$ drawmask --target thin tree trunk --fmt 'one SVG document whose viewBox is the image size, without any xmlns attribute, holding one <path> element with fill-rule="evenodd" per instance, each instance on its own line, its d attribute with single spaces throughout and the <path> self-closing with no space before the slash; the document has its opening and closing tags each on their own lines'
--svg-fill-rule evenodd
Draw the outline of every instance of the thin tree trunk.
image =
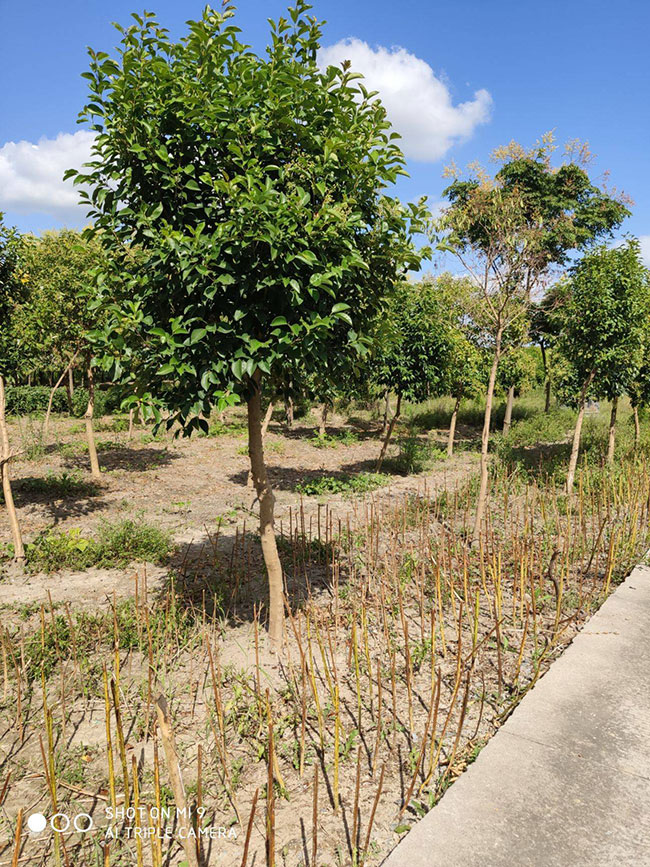
<svg viewBox="0 0 650 867">
<path fill-rule="evenodd" d="M 472 541 L 477 541 L 479 538 L 486 506 L 487 493 L 489 476 L 488 471 L 488 453 L 492 408 L 495 384 L 501 348 L 501 332 L 498 332 L 494 356 L 489 377 L 482 435 L 480 465 L 480 486 L 472 537 Z"/>
<path fill-rule="evenodd" d="M 635 450 L 637 450 L 639 446 L 640 440 L 640 423 L 639 419 L 638 406 L 634 405 L 632 408 L 633 413 L 634 425 L 635 429 L 634 446 Z"/>
<path fill-rule="evenodd" d="M 550 413 L 551 389 L 551 382 L 548 367 L 546 349 L 542 340 L 540 343 L 540 347 L 542 355 L 545 383 L 545 404 L 544 413 Z"/>
<path fill-rule="evenodd" d="M 129 415 L 128 438 L 129 443 L 132 439 L 134 419 L 134 410 L 132 407 L 129 411 Z"/>
<path fill-rule="evenodd" d="M 567 490 L 567 494 L 571 495 L 573 488 L 578 459 L 581 436 L 581 432 L 584 418 L 586 396 L 594 376 L 594 372 L 592 371 L 582 387 L 579 401 L 578 414 L 573 437 L 572 448 L 566 482 Z"/>
<path fill-rule="evenodd" d="M 71 368 L 72 367 L 68 366 L 68 374 L 65 382 L 67 405 L 68 403 L 68 411 L 69 415 L 73 415 L 73 386 L 71 378 Z"/>
<path fill-rule="evenodd" d="M 613 465 L 614 460 L 616 429 L 616 425 L 618 402 L 618 397 L 613 397 L 611 404 L 611 410 L 608 437 L 608 447 L 606 461 L 607 465 Z"/>
<path fill-rule="evenodd" d="M 187 805 L 186 795 L 174 733 L 172 728 L 168 705 L 165 698 L 161 693 L 156 702 L 157 719 L 171 786 L 174 795 L 176 810 L 178 814 L 178 828 L 188 867 L 199 867 L 199 861 L 197 853 L 196 839 L 192 833 L 192 824 L 191 815 Z"/>
<path fill-rule="evenodd" d="M 263 451 L 260 372 L 256 371 L 252 381 L 253 391 L 248 401 L 248 439 L 251 470 L 260 510 L 260 529 L 261 545 L 269 583 L 269 632 L 270 646 L 273 651 L 279 651 L 283 635 L 284 619 L 283 578 L 281 562 L 278 553 L 274 528 L 274 509 L 275 499 L 272 488 L 268 480 Z"/>
<path fill-rule="evenodd" d="M 261 433 L 263 439 L 267 432 L 269 424 L 271 420 L 274 407 L 272 400 L 268 406 L 263 420 Z"/>
<path fill-rule="evenodd" d="M 6 406 L 5 383 L 4 376 L 0 374 L 0 474 L 3 492 L 11 530 L 14 547 L 14 556 L 16 560 L 21 561 L 25 558 L 24 548 L 13 497 L 10 478 L 10 449 L 5 410 Z"/>
<path fill-rule="evenodd" d="M 388 448 L 395 425 L 401 413 L 401 405 L 402 395 L 398 391 L 395 411 L 387 430 L 382 446 L 376 467 L 376 472 L 380 471 Z"/>
<path fill-rule="evenodd" d="M 77 356 L 78 352 L 75 353 L 68 365 L 59 378 L 53 387 L 50 392 L 46 413 L 43 426 L 43 436 L 44 440 L 47 438 L 49 429 L 49 424 L 54 396 L 63 379 L 67 376 L 69 371 Z M 71 399 L 68 400 L 71 407 Z"/>
<path fill-rule="evenodd" d="M 74 375 L 72 362 L 68 370 L 68 387 L 71 398 L 74 396 L 75 387 L 74 384 Z"/>
<path fill-rule="evenodd" d="M 294 405 L 293 398 L 290 396 L 285 399 L 285 417 L 286 427 L 289 429 L 293 429 L 294 425 Z"/>
<path fill-rule="evenodd" d="M 88 442 L 88 446 L 92 479 L 101 480 L 101 474 L 99 466 L 95 441 L 93 422 L 94 414 L 95 385 L 94 380 L 94 374 L 91 366 L 89 365 L 87 370 L 89 398 L 86 412 L 84 417 Z"/>
<path fill-rule="evenodd" d="M 329 408 L 329 404 L 325 401 L 321 406 L 319 418 L 319 436 L 323 438 L 326 434 L 326 425 L 328 414 Z"/>
<path fill-rule="evenodd" d="M 455 434 L 458 414 L 461 402 L 461 397 L 459 394 L 456 398 L 455 406 L 451 416 L 447 448 L 447 455 L 450 459 L 453 455 L 455 439 Z"/>
<path fill-rule="evenodd" d="M 511 427 L 512 413 L 514 402 L 514 395 L 515 391 L 514 386 L 510 386 L 507 393 L 507 397 L 503 428 L 503 436 L 507 435 Z"/>
<path fill-rule="evenodd" d="M 387 388 L 385 391 L 385 397 L 383 417 L 382 426 L 380 434 L 382 437 L 385 436 L 388 429 L 388 422 L 390 411 L 390 390 Z"/>
</svg>

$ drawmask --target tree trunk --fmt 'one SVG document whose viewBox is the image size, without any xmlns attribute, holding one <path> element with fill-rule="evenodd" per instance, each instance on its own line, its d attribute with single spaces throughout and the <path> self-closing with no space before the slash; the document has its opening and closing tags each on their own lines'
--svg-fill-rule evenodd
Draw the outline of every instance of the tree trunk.
<svg viewBox="0 0 650 867">
<path fill-rule="evenodd" d="M 495 384 L 501 348 L 501 332 L 498 332 L 494 356 L 489 377 L 482 435 L 480 465 L 480 485 L 472 537 L 472 541 L 478 541 L 485 511 L 488 485 L 488 453 L 492 408 Z"/>
<path fill-rule="evenodd" d="M 457 420 L 459 410 L 462 396 L 458 395 L 455 404 L 454 409 L 451 416 L 447 448 L 447 455 L 450 459 L 453 456 L 455 435 Z"/>
<path fill-rule="evenodd" d="M 386 433 L 376 467 L 376 472 L 380 471 L 388 448 L 395 424 L 401 413 L 401 405 L 402 395 L 398 391 L 395 411 L 387 430 Z"/>
<path fill-rule="evenodd" d="M 129 443 L 132 439 L 133 430 L 134 416 L 134 410 L 132 407 L 129 411 L 128 439 Z"/>
<path fill-rule="evenodd" d="M 612 465 L 614 461 L 616 427 L 618 401 L 618 397 L 613 397 L 611 404 L 611 410 L 608 437 L 608 447 L 606 461 L 607 465 Z"/>
<path fill-rule="evenodd" d="M 5 410 L 6 404 L 4 376 L 0 374 L 0 474 L 3 492 L 11 530 L 14 547 L 14 556 L 16 560 L 21 561 L 25 558 L 24 548 L 13 497 L 10 478 L 10 449 Z"/>
<path fill-rule="evenodd" d="M 43 438 L 46 439 L 49 429 L 49 423 L 54 396 L 61 383 L 71 369 L 71 367 L 76 358 L 78 353 L 76 352 L 50 392 L 43 428 Z M 71 397 L 68 395 L 68 400 L 71 412 L 72 410 L 72 404 Z"/>
<path fill-rule="evenodd" d="M 390 390 L 387 388 L 385 391 L 385 399 L 383 417 L 382 426 L 380 434 L 383 438 L 385 436 L 388 429 L 388 422 L 390 411 Z"/>
<path fill-rule="evenodd" d="M 587 393 L 594 376 L 594 372 L 592 371 L 582 387 L 580 396 L 577 419 L 573 437 L 572 448 L 566 482 L 567 490 L 567 495 L 571 495 L 573 488 L 578 459 L 582 427 L 584 418 L 585 405 Z"/>
<path fill-rule="evenodd" d="M 540 344 L 544 371 L 545 385 L 545 404 L 544 413 L 550 413 L 551 389 L 551 382 L 548 367 L 546 351 L 543 341 Z"/>
<path fill-rule="evenodd" d="M 65 383 L 67 404 L 68 406 L 68 412 L 71 417 L 73 413 L 73 397 L 74 389 L 71 376 L 72 370 L 70 366 L 68 366 L 66 379 Z"/>
<path fill-rule="evenodd" d="M 252 379 L 253 392 L 248 401 L 248 439 L 251 470 L 260 510 L 260 529 L 261 545 L 269 583 L 269 636 L 271 650 L 276 651 L 280 649 L 284 625 L 284 607 L 282 567 L 278 553 L 274 529 L 274 508 L 275 500 L 272 488 L 268 480 L 263 451 L 260 374 L 258 370 Z"/>
<path fill-rule="evenodd" d="M 289 429 L 293 429 L 294 425 L 294 407 L 293 398 L 290 396 L 285 399 L 285 417 L 286 427 Z"/>
<path fill-rule="evenodd" d="M 319 419 L 319 437 L 325 437 L 326 433 L 326 424 L 330 405 L 325 401 L 321 406 L 320 414 Z"/>
<path fill-rule="evenodd" d="M 272 400 L 268 406 L 263 420 L 261 432 L 262 438 L 264 438 L 267 432 L 269 424 L 271 420 L 274 407 Z"/>
<path fill-rule="evenodd" d="M 515 391 L 514 386 L 510 386 L 507 393 L 507 399 L 503 427 L 503 435 L 506 436 L 510 430 L 512 417 L 512 413 L 514 402 L 514 395 Z"/>
<path fill-rule="evenodd" d="M 74 395 L 75 388 L 74 383 L 74 375 L 72 362 L 68 370 L 68 388 L 71 399 Z"/>
<path fill-rule="evenodd" d="M 93 420 L 94 416 L 94 405 L 95 391 L 94 374 L 90 363 L 87 370 L 89 399 L 86 412 L 84 416 L 87 436 L 92 479 L 101 480 L 101 475 L 98 460 L 94 434 Z"/>
<path fill-rule="evenodd" d="M 635 430 L 634 443 L 634 447 L 636 451 L 639 447 L 640 439 L 640 423 L 639 419 L 638 406 L 634 405 L 632 408 Z"/>
</svg>

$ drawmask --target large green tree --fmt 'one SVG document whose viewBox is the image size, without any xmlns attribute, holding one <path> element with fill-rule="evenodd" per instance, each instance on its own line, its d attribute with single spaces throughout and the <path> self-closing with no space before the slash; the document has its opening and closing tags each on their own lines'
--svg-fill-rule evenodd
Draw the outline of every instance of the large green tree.
<svg viewBox="0 0 650 867">
<path fill-rule="evenodd" d="M 20 238 L 16 231 L 5 226 L 2 213 L 0 211 L 0 480 L 9 520 L 14 548 L 14 555 L 17 560 L 24 559 L 24 548 L 12 492 L 10 472 L 10 462 L 13 456 L 11 449 L 5 413 L 6 409 L 6 385 L 9 380 L 14 380 L 20 368 L 22 359 L 15 324 L 15 310 L 25 294 L 24 281 L 19 269 L 19 258 Z"/>
<path fill-rule="evenodd" d="M 614 248 L 602 247 L 588 254 L 572 269 L 562 310 L 561 351 L 570 365 L 565 390 L 570 391 L 578 410 L 567 477 L 567 493 L 571 493 L 575 479 L 586 400 L 592 394 L 606 394 L 611 399 L 623 394 L 636 379 L 642 364 L 649 295 L 648 274 L 641 261 L 638 241 L 632 240 L 622 246 Z"/>
<path fill-rule="evenodd" d="M 261 389 L 298 366 L 327 378 L 330 356 L 354 365 L 369 348 L 371 323 L 383 307 L 385 292 L 422 258 L 410 235 L 425 215 L 421 204 L 405 207 L 385 192 L 404 171 L 404 160 L 377 96 L 367 91 L 347 64 L 322 70 L 316 62 L 322 29 L 301 0 L 284 17 L 273 23 L 266 55 L 260 57 L 241 41 L 229 4 L 220 13 L 209 8 L 180 41 L 174 42 L 149 12 L 123 31 L 116 57 L 91 51 L 90 100 L 81 116 L 97 132 L 93 161 L 75 180 L 83 186 L 96 230 L 113 263 L 102 276 L 113 322 L 107 333 L 115 377 L 129 377 L 138 395 L 163 410 L 188 433 L 201 426 L 212 407 L 247 401 L 250 465 L 259 503 L 262 548 L 269 579 L 269 629 L 272 646 L 279 645 L 283 621 L 283 580 L 273 527 L 274 495 L 266 473 L 261 433 Z"/>
<path fill-rule="evenodd" d="M 583 249 L 611 232 L 629 214 L 625 203 L 593 184 L 584 167 L 576 159 L 574 150 L 568 150 L 565 161 L 559 167 L 552 164 L 553 138 L 547 135 L 530 151 L 514 143 L 495 152 L 494 157 L 503 164 L 493 177 L 478 167 L 473 167 L 469 179 L 455 178 L 444 193 L 450 202 L 436 226 L 439 247 L 457 256 L 475 283 L 482 302 L 473 314 L 483 323 L 486 344 L 492 352 L 492 364 L 488 381 L 481 450 L 480 487 L 473 530 L 473 540 L 479 537 L 485 511 L 488 482 L 488 449 L 494 390 L 499 362 L 505 345 L 515 343 L 513 332 L 528 318 L 533 293 L 538 290 L 552 266 L 565 264 L 571 251 Z"/>
</svg>

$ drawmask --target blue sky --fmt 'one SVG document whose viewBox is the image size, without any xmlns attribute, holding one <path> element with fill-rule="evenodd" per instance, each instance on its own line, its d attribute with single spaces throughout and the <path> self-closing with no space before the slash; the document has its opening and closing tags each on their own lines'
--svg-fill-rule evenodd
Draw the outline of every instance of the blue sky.
<svg viewBox="0 0 650 867">
<path fill-rule="evenodd" d="M 441 199 L 443 167 L 453 159 L 460 167 L 476 159 L 486 162 L 493 147 L 515 139 L 529 146 L 546 130 L 555 129 L 559 143 L 571 138 L 587 140 L 597 157 L 590 170 L 597 176 L 608 169 L 611 183 L 634 198 L 633 216 L 623 230 L 641 237 L 650 262 L 650 137 L 648 37 L 650 6 L 645 0 L 621 0 L 617 4 L 580 0 L 552 0 L 546 3 L 462 0 L 452 2 L 365 0 L 323 0 L 314 4 L 314 14 L 327 21 L 323 41 L 328 61 L 350 56 L 384 97 L 395 126 L 403 131 L 411 178 L 400 183 L 400 194 L 406 198 L 427 194 L 433 203 Z M 200 15 L 202 3 L 173 0 L 152 0 L 144 7 L 131 0 L 0 0 L 0 206 L 9 222 L 25 232 L 84 224 L 84 213 L 74 206 L 74 194 L 59 181 L 63 169 L 84 158 L 89 142 L 79 131 L 75 118 L 86 97 L 82 73 L 87 67 L 86 45 L 110 51 L 118 39 L 110 21 L 128 23 L 131 10 L 151 9 L 175 36 L 182 35 L 184 20 Z M 237 18 L 247 40 L 260 51 L 264 49 L 268 27 L 266 19 L 281 14 L 287 4 L 273 0 L 242 0 Z"/>
</svg>

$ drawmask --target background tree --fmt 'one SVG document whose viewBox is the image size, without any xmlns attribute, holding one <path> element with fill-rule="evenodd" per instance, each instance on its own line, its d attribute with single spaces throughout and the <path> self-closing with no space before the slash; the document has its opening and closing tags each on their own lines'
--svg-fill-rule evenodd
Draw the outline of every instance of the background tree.
<svg viewBox="0 0 650 867">
<path fill-rule="evenodd" d="M 485 388 L 486 375 L 484 354 L 477 344 L 478 335 L 469 311 L 473 306 L 476 288 L 470 279 L 454 276 L 449 273 L 443 273 L 435 281 L 441 296 L 441 304 L 444 308 L 446 318 L 450 324 L 448 335 L 449 342 L 444 374 L 445 380 L 441 390 L 451 395 L 454 400 L 448 435 L 447 450 L 448 458 L 453 455 L 457 422 L 462 400 L 475 397 Z"/>
<path fill-rule="evenodd" d="M 530 325 L 529 329 L 530 339 L 536 343 L 540 349 L 544 374 L 545 404 L 544 409 L 545 413 L 550 412 L 552 385 L 552 365 L 550 357 L 558 337 L 560 325 L 560 310 L 563 298 L 557 288 L 557 284 L 548 290 L 540 301 L 532 304 L 530 314 Z"/>
<path fill-rule="evenodd" d="M 636 378 L 641 367 L 646 324 L 648 289 L 647 273 L 641 262 L 638 241 L 633 240 L 618 248 L 602 247 L 588 254 L 572 269 L 562 316 L 561 349 L 570 366 L 569 374 L 564 383 L 564 390 L 572 396 L 578 410 L 567 477 L 567 493 L 572 492 L 577 464 L 586 399 L 593 393 L 606 393 L 612 397 L 622 394 Z M 613 418 L 610 422 L 610 437 L 616 414 L 614 402 Z"/>
<path fill-rule="evenodd" d="M 405 282 L 398 286 L 392 296 L 386 316 L 388 332 L 375 364 L 375 378 L 377 383 L 396 395 L 396 405 L 384 438 L 377 464 L 377 471 L 381 469 L 396 422 L 401 415 L 402 399 L 420 401 L 439 393 L 443 385 L 450 347 L 450 325 L 437 285 L 429 280 L 418 283 Z"/>
<path fill-rule="evenodd" d="M 506 395 L 506 403 L 502 435 L 507 435 L 510 430 L 515 397 L 523 390 L 531 386 L 535 379 L 537 365 L 535 359 L 529 347 L 517 346 L 504 353 L 498 371 L 498 380 Z"/>
<path fill-rule="evenodd" d="M 485 362 L 484 357 L 473 342 L 460 330 L 451 330 L 445 376 L 446 387 L 454 400 L 454 404 L 450 421 L 447 446 L 447 457 L 453 456 L 457 421 L 463 399 L 475 397 L 485 389 Z"/>
<path fill-rule="evenodd" d="M 84 198 L 111 263 L 102 276 L 112 322 L 105 332 L 114 376 L 128 380 L 140 398 L 151 400 L 158 418 L 163 407 L 170 413 L 168 424 L 178 423 L 187 434 L 202 426 L 211 409 L 246 400 L 251 468 L 260 509 L 260 534 L 269 583 L 269 632 L 273 647 L 281 641 L 283 618 L 283 578 L 273 527 L 274 495 L 266 473 L 261 433 L 264 382 L 280 380 L 297 365 L 327 375 L 329 356 L 353 364 L 369 350 L 371 321 L 383 310 L 385 294 L 409 267 L 417 267 L 422 255 L 411 242 L 411 227 L 418 230 L 424 213 L 421 205 L 404 206 L 383 192 L 404 170 L 404 157 L 393 139 L 384 108 L 347 67 L 319 69 L 316 59 L 322 31 L 301 0 L 283 18 L 271 23 L 271 40 L 265 57 L 259 57 L 240 41 L 230 5 L 220 13 L 208 8 L 176 44 L 149 12 L 124 31 L 116 58 L 91 51 L 90 100 L 82 115 L 97 133 L 93 162 L 75 180 L 91 190 Z M 137 366 L 130 367 L 129 354 L 137 354 Z"/>
<path fill-rule="evenodd" d="M 14 455 L 11 450 L 6 419 L 6 383 L 17 376 L 22 360 L 15 329 L 14 314 L 15 309 L 25 293 L 23 280 L 19 270 L 19 253 L 20 239 L 17 233 L 4 225 L 3 215 L 0 211 L 0 479 L 12 535 L 15 559 L 20 561 L 24 559 L 25 553 L 11 487 L 10 462 Z"/>
<path fill-rule="evenodd" d="M 628 386 L 628 392 L 632 409 L 635 433 L 634 438 L 635 449 L 639 448 L 641 432 L 639 409 L 650 407 L 650 318 L 647 319 L 643 342 L 643 356 L 638 372 Z"/>
<path fill-rule="evenodd" d="M 16 311 L 16 328 L 23 342 L 32 347 L 32 354 L 37 359 L 47 359 L 47 366 L 60 375 L 54 387 L 58 386 L 79 359 L 87 375 L 89 398 L 85 416 L 91 471 L 94 478 L 100 478 L 93 424 L 95 397 L 95 378 L 92 361 L 92 347 L 87 334 L 98 327 L 98 310 L 93 303 L 95 292 L 93 274 L 101 260 L 101 247 L 96 240 L 89 240 L 74 230 L 63 230 L 59 232 L 47 232 L 41 237 L 26 237 L 21 254 L 21 264 L 27 276 L 28 295 Z M 52 402 L 53 388 L 44 423 L 44 436 L 47 436 L 47 428 Z"/>
<path fill-rule="evenodd" d="M 592 184 L 584 168 L 576 162 L 576 148 L 569 147 L 565 164 L 555 167 L 550 163 L 554 147 L 552 136 L 547 135 L 530 151 L 514 143 L 495 152 L 494 157 L 503 164 L 493 177 L 479 167 L 474 167 L 469 180 L 455 179 L 445 192 L 450 204 L 436 225 L 439 247 L 456 255 L 476 284 L 482 303 L 474 314 L 482 319 L 486 337 L 493 358 L 488 380 L 480 462 L 480 486 L 472 538 L 479 536 L 485 510 L 488 481 L 488 450 L 494 387 L 504 342 L 520 320 L 528 315 L 533 292 L 540 287 L 551 266 L 564 264 L 570 251 L 584 248 L 612 231 L 629 212 L 623 202 Z"/>
</svg>

